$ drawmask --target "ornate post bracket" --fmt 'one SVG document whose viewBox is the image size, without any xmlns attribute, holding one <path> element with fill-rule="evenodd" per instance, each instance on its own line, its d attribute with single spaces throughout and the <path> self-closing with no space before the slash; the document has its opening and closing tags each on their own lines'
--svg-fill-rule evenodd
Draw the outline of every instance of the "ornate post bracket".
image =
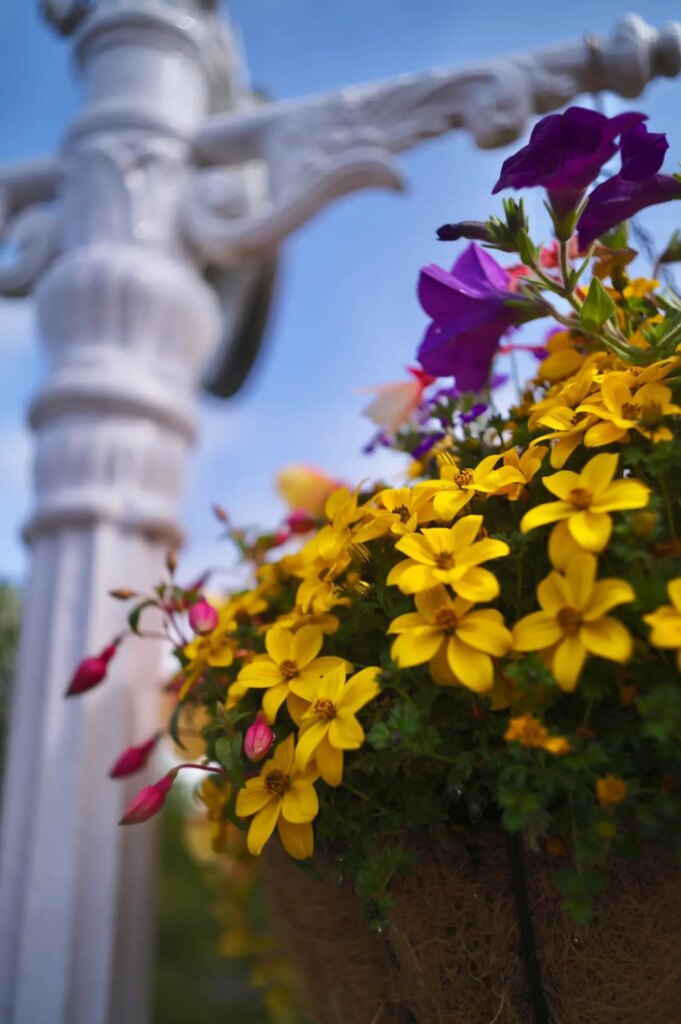
<svg viewBox="0 0 681 1024">
<path fill-rule="evenodd" d="M 402 188 L 402 176 L 394 156 L 426 140 L 457 129 L 469 131 L 480 148 L 500 147 L 520 136 L 533 116 L 558 108 L 582 93 L 610 90 L 632 99 L 657 77 L 675 77 L 681 70 L 681 23 L 671 23 L 657 31 L 636 15 L 627 15 L 609 38 L 585 40 L 490 61 L 475 67 L 402 76 L 386 82 L 349 88 L 299 101 L 273 104 L 254 110 L 210 117 L 200 128 L 194 142 L 197 160 L 205 165 L 193 174 L 180 211 L 186 239 L 204 261 L 229 265 L 252 259 L 275 248 L 283 239 L 337 197 L 365 187 Z M 265 168 L 270 193 L 254 214 L 238 176 L 244 165 Z"/>
<path fill-rule="evenodd" d="M 0 244 L 9 254 L 0 264 L 0 295 L 23 295 L 28 293 L 33 285 L 47 268 L 57 251 L 57 223 L 53 204 L 58 188 L 59 166 L 56 161 L 45 160 L 18 165 L 0 170 Z"/>
</svg>

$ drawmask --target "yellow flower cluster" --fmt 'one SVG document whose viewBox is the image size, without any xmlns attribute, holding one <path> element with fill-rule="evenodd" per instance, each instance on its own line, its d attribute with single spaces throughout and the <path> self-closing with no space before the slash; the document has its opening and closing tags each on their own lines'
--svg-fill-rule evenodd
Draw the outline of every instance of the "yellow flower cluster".
<svg viewBox="0 0 681 1024">
<path fill-rule="evenodd" d="M 555 755 L 567 754 L 571 749 L 569 742 L 563 737 L 550 735 L 547 730 L 534 715 L 527 713 L 510 719 L 504 738 L 510 742 L 514 741 L 526 746 L 545 750 Z"/>
</svg>

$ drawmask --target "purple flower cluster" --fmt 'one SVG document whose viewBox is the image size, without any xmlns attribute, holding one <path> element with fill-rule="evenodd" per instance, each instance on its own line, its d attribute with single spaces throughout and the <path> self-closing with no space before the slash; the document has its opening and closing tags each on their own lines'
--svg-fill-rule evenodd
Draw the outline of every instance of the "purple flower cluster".
<svg viewBox="0 0 681 1024">
<path fill-rule="evenodd" d="M 611 118 L 587 108 L 569 107 L 565 112 L 544 117 L 533 129 L 528 144 L 506 159 L 493 192 L 539 186 L 547 190 L 558 237 L 567 242 L 576 227 L 581 250 L 606 232 L 646 207 L 681 197 L 681 179 L 659 173 L 669 144 L 664 134 L 649 132 L 644 123 L 647 115 L 637 112 L 623 113 Z M 422 306 L 431 319 L 418 352 L 419 363 L 429 375 L 452 377 L 459 392 L 480 391 L 487 385 L 494 356 L 499 350 L 501 337 L 514 327 L 543 312 L 514 292 L 517 276 L 500 266 L 489 254 L 473 242 L 447 271 L 433 264 L 422 269 L 417 292 Z M 449 225 L 440 230 L 440 238 L 487 237 L 473 221 L 458 225 Z M 585 201 L 587 190 L 618 151 L 621 159 L 620 172 L 595 187 Z"/>
</svg>

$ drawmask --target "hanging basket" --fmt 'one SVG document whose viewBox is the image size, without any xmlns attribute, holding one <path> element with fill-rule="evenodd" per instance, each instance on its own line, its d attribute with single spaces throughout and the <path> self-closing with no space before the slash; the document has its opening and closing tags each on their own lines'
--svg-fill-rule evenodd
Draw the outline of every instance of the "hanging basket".
<svg viewBox="0 0 681 1024">
<path fill-rule="evenodd" d="M 563 911 L 551 877 L 554 867 L 541 856 L 525 852 L 514 867 L 506 837 L 496 833 L 476 842 L 476 853 L 427 850 L 409 872 L 393 881 L 394 906 L 387 926 L 380 935 L 370 931 L 350 882 L 335 886 L 325 863 L 317 864 L 322 881 L 309 876 L 277 848 L 266 855 L 266 880 L 284 946 L 299 974 L 303 998 L 313 1024 L 674 1024 L 681 1019 L 681 866 L 655 849 L 638 862 L 612 862 L 590 926 L 579 926 Z M 519 868 L 536 956 L 535 963 L 517 898 Z"/>
</svg>

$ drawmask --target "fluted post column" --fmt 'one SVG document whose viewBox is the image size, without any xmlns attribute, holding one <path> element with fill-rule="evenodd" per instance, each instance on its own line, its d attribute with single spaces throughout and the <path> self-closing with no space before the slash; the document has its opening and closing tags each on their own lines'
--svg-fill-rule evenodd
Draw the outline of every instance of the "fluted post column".
<svg viewBox="0 0 681 1024">
<path fill-rule="evenodd" d="M 159 727 L 157 696 L 164 669 L 160 649 L 126 642 L 115 659 L 107 683 L 81 700 L 64 701 L 64 689 L 79 659 L 103 646 L 126 624 L 122 607 L 106 595 L 111 587 L 147 588 L 162 576 L 165 552 L 179 542 L 178 507 L 186 460 L 194 435 L 194 405 L 200 374 L 218 339 L 217 303 L 177 238 L 175 211 L 189 171 L 189 139 L 207 110 L 207 84 L 190 14 L 170 10 L 103 9 L 86 23 L 76 48 L 87 99 L 81 116 L 70 132 L 62 152 L 56 258 L 36 289 L 40 333 L 49 357 L 49 375 L 29 414 L 36 439 L 34 510 L 25 531 L 32 551 L 22 641 L 13 702 L 0 843 L 0 1020 L 5 1024 L 144 1024 L 148 1019 L 155 879 L 153 828 L 130 834 L 116 826 L 131 789 L 106 778 L 107 770 L 125 745 L 145 739 Z"/>
</svg>

